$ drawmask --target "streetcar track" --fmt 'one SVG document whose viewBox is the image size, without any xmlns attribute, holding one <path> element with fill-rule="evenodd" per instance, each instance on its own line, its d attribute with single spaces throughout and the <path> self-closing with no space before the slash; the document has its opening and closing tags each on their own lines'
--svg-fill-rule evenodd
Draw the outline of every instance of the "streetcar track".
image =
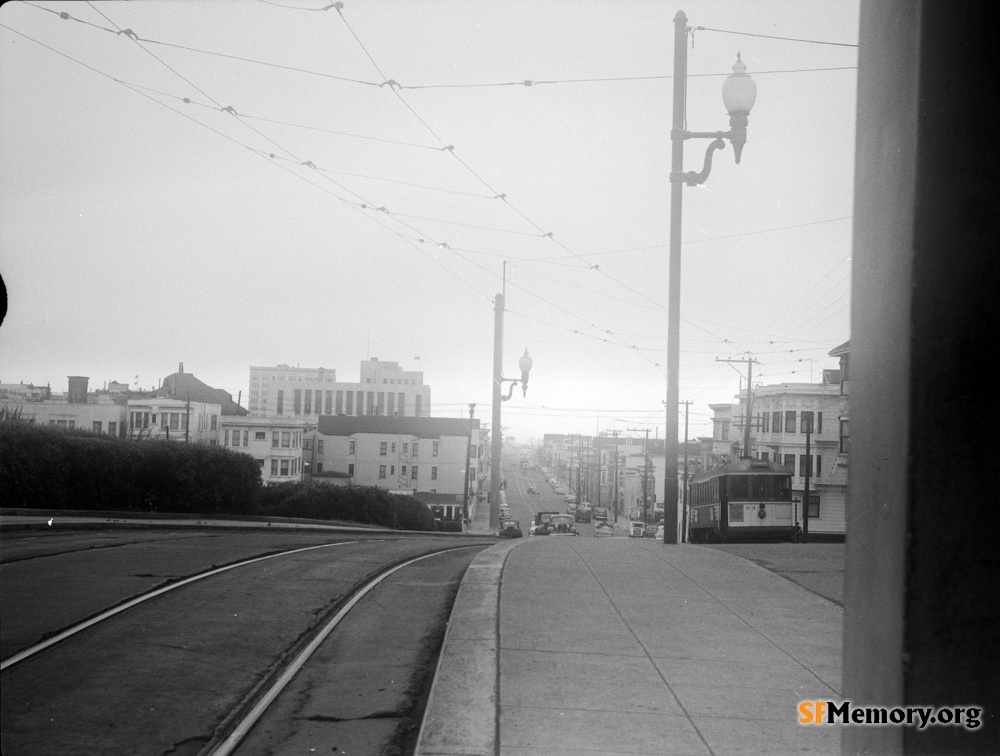
<svg viewBox="0 0 1000 756">
<path fill-rule="evenodd" d="M 222 566 L 216 566 L 178 581 L 166 584 L 141 594 L 102 611 L 67 628 L 55 632 L 43 641 L 16 653 L 0 662 L 0 672 L 4 672 L 38 655 L 51 647 L 100 623 L 150 600 L 161 596 L 173 590 L 236 568 L 275 558 L 318 549 L 359 543 L 359 541 L 340 541 L 284 551 L 269 553 Z"/>
<path fill-rule="evenodd" d="M 139 546 L 191 539 L 220 538 L 224 534 L 207 533 L 201 534 L 194 533 L 173 537 L 127 541 L 119 541 L 115 543 L 91 545 L 84 547 L 46 553 L 0 558 L 0 566 L 33 560 L 67 555 L 91 551 L 95 551 L 130 546 Z"/>
<path fill-rule="evenodd" d="M 213 737 L 200 752 L 198 756 L 227 756 L 231 755 L 302 668 L 354 607 L 377 586 L 397 572 L 425 559 L 464 549 L 483 548 L 482 543 L 440 549 L 414 557 L 407 557 L 383 566 L 361 579 L 333 605 L 308 633 L 304 634 L 295 645 L 284 654 L 284 658 L 293 657 L 288 664 L 278 663 L 247 695 L 242 702 L 232 709 Z M 399 715 L 387 712 L 386 717 Z M 363 718 L 373 718 L 372 714 Z"/>
</svg>

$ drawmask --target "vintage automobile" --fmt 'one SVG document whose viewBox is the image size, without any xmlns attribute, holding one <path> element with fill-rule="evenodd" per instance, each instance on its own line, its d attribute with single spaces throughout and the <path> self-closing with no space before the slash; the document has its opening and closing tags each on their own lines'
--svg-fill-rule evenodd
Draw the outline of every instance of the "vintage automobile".
<svg viewBox="0 0 1000 756">
<path fill-rule="evenodd" d="M 500 522 L 500 529 L 499 536 L 505 538 L 519 538 L 524 537 L 518 520 L 505 519 Z"/>
<path fill-rule="evenodd" d="M 567 514 L 558 514 L 552 516 L 549 522 L 548 529 L 549 535 L 556 536 L 578 536 L 579 534 L 575 526 L 572 516 Z"/>
<path fill-rule="evenodd" d="M 630 520 L 629 537 L 636 537 L 640 538 L 644 537 L 646 526 L 644 522 L 636 520 Z"/>
<path fill-rule="evenodd" d="M 528 486 L 526 490 L 527 493 L 535 495 L 539 494 L 539 491 L 533 486 Z"/>
<path fill-rule="evenodd" d="M 529 529 L 529 536 L 541 535 L 549 535 L 549 524 L 552 517 L 561 514 L 553 511 L 547 512 L 538 512 L 535 516 L 532 524 Z"/>
<path fill-rule="evenodd" d="M 592 518 L 592 511 L 589 502 L 581 502 L 577 507 L 575 511 L 574 516 L 576 522 L 591 522 Z"/>
<path fill-rule="evenodd" d="M 612 536 L 614 533 L 614 528 L 612 524 L 608 522 L 606 518 L 599 518 L 595 517 L 593 521 L 594 523 L 594 533 L 595 537 L 604 536 Z"/>
</svg>

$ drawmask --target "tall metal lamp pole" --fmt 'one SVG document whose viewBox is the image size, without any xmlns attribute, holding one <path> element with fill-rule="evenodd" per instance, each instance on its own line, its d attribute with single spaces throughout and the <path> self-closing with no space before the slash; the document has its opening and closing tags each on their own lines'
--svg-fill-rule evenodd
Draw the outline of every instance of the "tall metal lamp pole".
<svg viewBox="0 0 1000 756">
<path fill-rule="evenodd" d="M 665 487 L 664 520 L 664 544 L 678 543 L 678 514 L 678 446 L 681 252 L 682 202 L 684 184 L 695 186 L 707 180 L 711 170 L 713 151 L 725 148 L 725 138 L 732 143 L 738 165 L 746 138 L 748 116 L 756 97 L 756 85 L 748 74 L 739 54 L 731 75 L 723 83 L 722 98 L 730 117 L 730 132 L 692 132 L 685 129 L 686 116 L 685 109 L 687 82 L 687 17 L 682 10 L 675 15 L 673 112 L 671 136 L 671 210 L 669 260 L 667 373 L 665 447 L 665 480 L 672 483 Z M 714 139 L 706 151 L 702 172 L 683 172 L 684 141 L 693 138 Z"/>
<path fill-rule="evenodd" d="M 503 346 L 503 326 L 504 298 L 503 294 L 496 294 L 495 301 L 494 362 L 493 367 L 491 451 L 490 521 L 489 525 L 491 532 L 499 532 L 499 509 L 502 445 L 501 414 L 502 402 L 510 399 L 515 385 L 521 383 L 524 397 L 526 395 L 529 375 L 533 362 L 526 348 L 518 364 L 523 376 L 518 380 L 506 379 L 502 377 Z M 511 382 L 510 390 L 505 397 L 502 393 L 503 382 Z"/>
</svg>

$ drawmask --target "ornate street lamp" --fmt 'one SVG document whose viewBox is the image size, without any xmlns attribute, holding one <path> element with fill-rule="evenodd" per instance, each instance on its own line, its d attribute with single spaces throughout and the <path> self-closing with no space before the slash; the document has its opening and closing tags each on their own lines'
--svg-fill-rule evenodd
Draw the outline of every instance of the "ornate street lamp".
<svg viewBox="0 0 1000 756">
<path fill-rule="evenodd" d="M 673 114 L 671 136 L 671 209 L 669 265 L 666 422 L 665 437 L 664 543 L 677 543 L 678 487 L 678 442 L 679 386 L 681 241 L 683 185 L 695 186 L 705 182 L 711 171 L 712 156 L 715 150 L 724 149 L 726 138 L 732 142 L 737 165 L 740 161 L 747 134 L 748 115 L 756 100 L 756 85 L 749 75 L 739 53 L 731 75 L 723 83 L 722 92 L 723 102 L 730 116 L 730 132 L 694 132 L 686 130 L 687 50 L 687 17 L 682 10 L 675 15 Z M 702 172 L 683 172 L 684 141 L 695 138 L 713 139 L 707 148 Z"/>
<path fill-rule="evenodd" d="M 504 295 L 497 294 L 495 300 L 495 317 L 492 414 L 491 441 L 491 478 L 489 507 L 490 511 L 490 531 L 499 532 L 499 503 L 502 445 L 501 408 L 503 402 L 511 399 L 515 385 L 521 383 L 524 397 L 526 395 L 529 375 L 533 362 L 527 349 L 519 360 L 518 365 L 522 375 L 520 379 L 507 379 L 502 377 L 503 348 L 503 329 Z M 505 397 L 502 393 L 503 382 L 510 382 L 510 389 Z"/>
</svg>

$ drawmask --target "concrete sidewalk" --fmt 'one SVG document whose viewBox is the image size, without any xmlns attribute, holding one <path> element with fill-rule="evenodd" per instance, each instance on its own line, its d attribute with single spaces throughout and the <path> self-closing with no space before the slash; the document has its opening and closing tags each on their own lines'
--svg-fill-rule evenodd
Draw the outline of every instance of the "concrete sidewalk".
<svg viewBox="0 0 1000 756">
<path fill-rule="evenodd" d="M 419 754 L 684 754 L 768 754 L 839 753 L 839 729 L 831 726 L 799 726 L 797 705 L 800 701 L 836 699 L 840 691 L 842 609 L 749 561 L 716 550 L 687 545 L 665 546 L 654 539 L 526 538 L 489 548 L 473 562 L 459 591 L 420 736 Z"/>
</svg>

